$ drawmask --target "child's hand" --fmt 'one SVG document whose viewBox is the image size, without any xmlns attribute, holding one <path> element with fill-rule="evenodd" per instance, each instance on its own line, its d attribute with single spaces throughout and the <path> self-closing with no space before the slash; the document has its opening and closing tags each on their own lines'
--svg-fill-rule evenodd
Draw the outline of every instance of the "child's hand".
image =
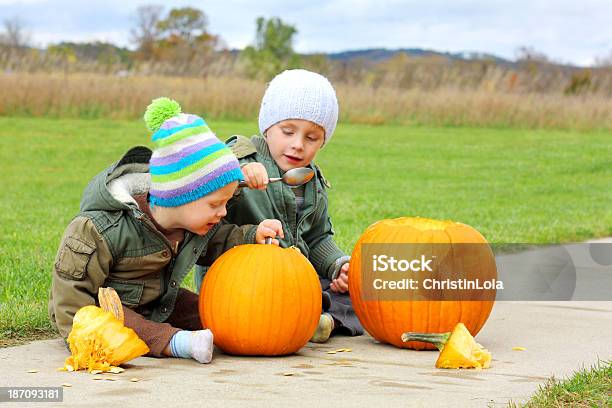
<svg viewBox="0 0 612 408">
<path fill-rule="evenodd" d="M 241 169 L 248 187 L 248 188 L 253 189 L 265 190 L 269 182 L 268 174 L 263 164 L 257 162 L 253 162 L 245 165 Z"/>
<path fill-rule="evenodd" d="M 348 277 L 349 263 L 342 264 L 342 266 L 337 278 L 332 281 L 330 285 L 331 291 L 338 293 L 344 293 L 348 291 Z"/>
<path fill-rule="evenodd" d="M 276 238 L 277 234 L 280 238 L 284 238 L 284 235 L 281 222 L 275 219 L 266 219 L 259 224 L 256 231 L 256 235 L 255 239 L 257 244 L 264 244 L 266 238 L 272 238 L 272 244 L 279 246 L 279 242 Z"/>
</svg>

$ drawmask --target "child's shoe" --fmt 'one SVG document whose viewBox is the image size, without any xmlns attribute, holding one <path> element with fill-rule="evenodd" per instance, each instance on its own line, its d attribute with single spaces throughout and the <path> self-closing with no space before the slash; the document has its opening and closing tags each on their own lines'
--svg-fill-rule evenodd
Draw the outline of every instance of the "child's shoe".
<svg viewBox="0 0 612 408">
<path fill-rule="evenodd" d="M 329 338 L 334 328 L 334 321 L 331 315 L 327 313 L 322 313 L 317 328 L 314 334 L 310 340 L 310 342 L 318 343 L 322 343 L 326 342 Z"/>
</svg>

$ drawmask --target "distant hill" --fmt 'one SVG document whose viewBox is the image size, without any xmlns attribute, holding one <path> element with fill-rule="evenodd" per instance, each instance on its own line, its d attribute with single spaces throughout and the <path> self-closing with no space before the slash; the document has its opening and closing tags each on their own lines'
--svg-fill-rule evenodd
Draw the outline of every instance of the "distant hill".
<svg viewBox="0 0 612 408">
<path fill-rule="evenodd" d="M 447 58 L 453 60 L 490 60 L 500 64 L 509 65 L 513 65 L 514 62 L 494 55 L 485 53 L 469 52 L 456 53 L 442 52 L 417 48 L 405 48 L 392 50 L 384 48 L 375 48 L 371 49 L 353 50 L 326 54 L 331 60 L 351 62 L 351 60 L 360 59 L 373 62 L 381 62 L 392 58 L 400 53 L 404 53 L 409 56 L 418 57 L 422 57 L 435 56 Z"/>
<path fill-rule="evenodd" d="M 451 53 L 419 48 L 402 48 L 398 49 L 376 48 L 370 48 L 327 53 L 300 54 L 306 57 L 310 55 L 323 55 L 333 61 L 342 62 L 347 62 L 359 61 L 369 66 L 391 59 L 402 53 L 412 57 L 435 57 L 444 58 L 450 61 L 488 61 L 507 67 L 517 67 L 517 62 L 497 56 L 493 54 L 476 52 L 463 52 Z M 133 50 L 117 46 L 111 43 L 100 42 L 84 43 L 63 42 L 49 46 L 48 51 L 72 51 L 79 59 L 105 61 L 116 60 L 127 64 L 134 54 Z M 545 61 L 549 65 L 571 70 L 580 68 L 571 65 L 552 61 Z M 236 59 L 242 50 L 236 49 L 221 51 L 226 54 L 227 52 Z"/>
<path fill-rule="evenodd" d="M 374 65 L 381 62 L 384 62 L 402 53 L 412 57 L 439 57 L 448 59 L 450 61 L 489 61 L 501 66 L 509 68 L 517 68 L 523 61 L 517 61 L 504 58 L 493 54 L 473 51 L 455 52 L 444 52 L 420 48 L 402 48 L 398 49 L 376 48 L 349 50 L 339 52 L 299 54 L 303 56 L 323 55 L 333 61 L 342 62 L 347 62 L 360 61 L 368 65 Z M 552 67 L 556 67 L 563 70 L 574 71 L 583 69 L 584 68 L 572 64 L 551 60 L 547 60 L 545 57 L 541 59 L 534 59 L 534 61 Z M 237 49 L 233 49 L 229 51 L 233 56 L 238 56 L 241 50 Z M 596 66 L 589 69 L 598 69 Z"/>
</svg>

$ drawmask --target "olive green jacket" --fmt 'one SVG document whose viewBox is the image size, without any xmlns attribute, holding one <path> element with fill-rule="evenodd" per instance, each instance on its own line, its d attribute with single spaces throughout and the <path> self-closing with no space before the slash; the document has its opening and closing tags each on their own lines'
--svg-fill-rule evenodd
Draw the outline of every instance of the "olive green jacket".
<svg viewBox="0 0 612 408">
<path fill-rule="evenodd" d="M 295 195 L 290 187 L 282 183 L 270 183 L 265 190 L 253 190 L 246 188 L 240 188 L 228 204 L 226 220 L 233 224 L 257 224 L 265 219 L 278 219 L 283 223 L 284 239 L 279 239 L 282 247 L 296 246 L 310 261 L 319 275 L 324 278 L 334 278 L 343 264 L 349 261 L 348 257 L 336 244 L 333 238 L 334 232 L 328 212 L 328 199 L 326 189 L 330 187 L 317 165 L 309 165 L 315 172 L 315 177 L 305 185 L 305 204 L 298 218 L 296 210 Z M 253 162 L 259 162 L 263 164 L 270 178 L 281 177 L 283 173 L 271 156 L 265 139 L 260 136 L 254 136 L 250 139 L 243 136 L 234 136 L 226 141 L 242 165 Z"/>
<path fill-rule="evenodd" d="M 149 160 L 152 153 L 148 148 L 140 146 L 131 149 L 116 163 L 96 176 L 85 189 L 80 206 L 80 213 L 74 218 L 65 231 L 55 260 L 48 309 L 50 318 L 64 338 L 68 337 L 75 313 L 83 306 L 97 303 L 97 292 L 100 287 L 113 287 L 117 292 L 123 304 L 153 321 L 164 322 L 172 313 L 181 282 L 195 264 L 209 265 L 222 253 L 233 246 L 245 243 L 254 243 L 256 229 L 252 226 L 238 227 L 225 222 L 218 224 L 203 237 L 186 231 L 183 242 L 176 248 L 172 248 L 170 242 L 155 226 L 149 217 L 141 211 L 132 196 L 147 193 L 150 187 Z"/>
</svg>

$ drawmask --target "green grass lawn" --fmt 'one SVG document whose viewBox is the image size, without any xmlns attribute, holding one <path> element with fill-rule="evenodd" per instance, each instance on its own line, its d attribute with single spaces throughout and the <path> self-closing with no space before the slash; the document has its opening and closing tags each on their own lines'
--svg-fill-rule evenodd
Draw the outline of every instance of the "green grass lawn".
<svg viewBox="0 0 612 408">
<path fill-rule="evenodd" d="M 612 235 L 612 164 L 612 132 L 581 133 L 566 131 L 340 125 L 329 145 L 322 150 L 317 161 L 332 184 L 330 192 L 330 208 L 339 245 L 349 252 L 361 232 L 371 223 L 384 218 L 404 216 L 419 216 L 457 220 L 474 226 L 492 242 L 567 242 Z M 0 344 L 11 339 L 49 334 L 51 329 L 47 319 L 46 306 L 52 265 L 63 230 L 78 210 L 81 192 L 90 178 L 116 160 L 132 145 L 149 144 L 149 135 L 141 121 L 72 120 L 0 118 L 0 164 L 3 177 L 0 213 Z M 222 139 L 237 133 L 248 135 L 256 133 L 256 123 L 210 121 L 210 125 Z"/>
<path fill-rule="evenodd" d="M 595 407 L 612 407 L 612 361 L 600 361 L 596 365 L 578 370 L 571 377 L 560 380 L 553 378 L 549 379 L 534 395 L 526 404 L 519 404 L 509 403 L 510 408 L 522 407 L 525 408 L 547 408 L 570 407 L 580 408 Z"/>
</svg>

